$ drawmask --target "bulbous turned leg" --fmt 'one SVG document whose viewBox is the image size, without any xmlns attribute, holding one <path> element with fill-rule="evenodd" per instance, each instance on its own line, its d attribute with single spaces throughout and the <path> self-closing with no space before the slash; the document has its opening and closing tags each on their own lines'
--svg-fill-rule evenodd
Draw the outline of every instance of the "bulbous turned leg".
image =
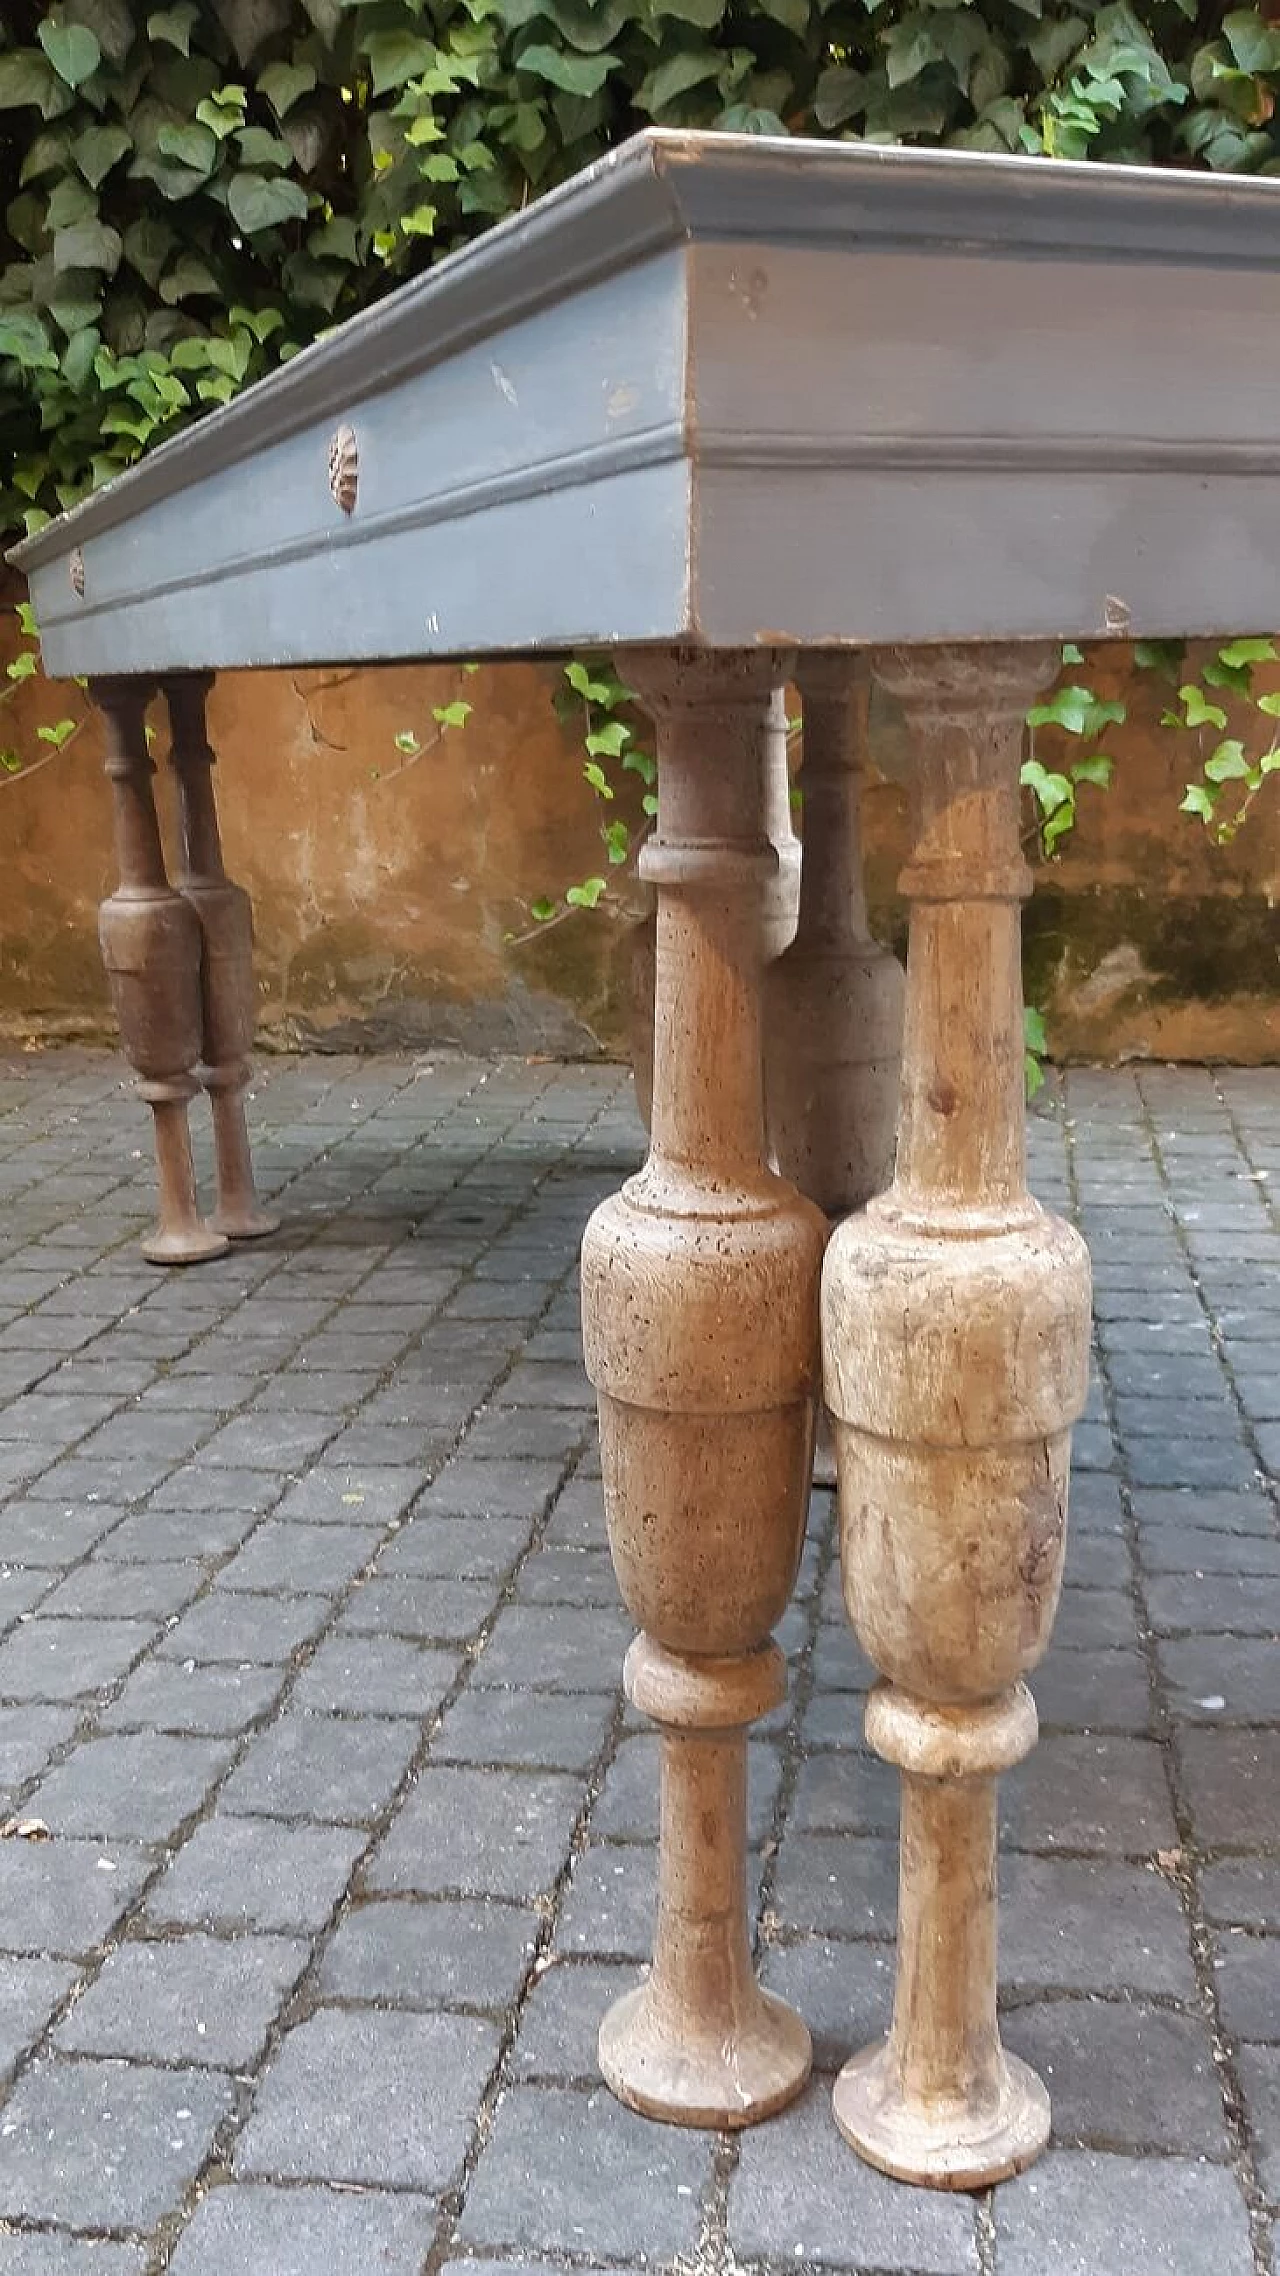
<svg viewBox="0 0 1280 2276">
<path fill-rule="evenodd" d="M 144 720 L 151 687 L 132 679 L 98 679 L 90 690 L 103 715 L 106 734 L 106 770 L 111 783 L 120 884 L 99 912 L 100 941 L 124 1049 L 139 1078 L 139 1093 L 153 1108 L 158 1182 L 158 1226 L 142 1243 L 143 1255 L 156 1264 L 195 1264 L 225 1253 L 228 1241 L 200 1217 L 188 1122 L 188 1103 L 198 1087 L 192 1072 L 200 1049 L 200 928 L 194 913 L 168 883 L 152 789 L 153 770 L 146 743 Z"/>
<path fill-rule="evenodd" d="M 592 1216 L 582 1250 L 586 1368 L 598 1392 L 606 1517 L 620 1592 L 643 1632 L 627 1658 L 629 1693 L 662 1729 L 660 1895 L 652 1976 L 604 2019 L 599 2051 L 606 2082 L 630 2106 L 677 2123 L 740 2127 L 770 2114 L 798 2091 L 809 2071 L 809 2036 L 797 2017 L 755 1985 L 746 1904 L 745 1745 L 747 1726 L 781 1697 L 781 1663 L 769 1633 L 785 1608 L 799 1561 L 812 1457 L 818 1282 L 825 1228 L 821 1215 L 764 1162 L 759 1004 L 760 892 L 776 876 L 777 856 L 764 833 L 769 694 L 783 660 L 764 654 L 675 653 L 629 658 L 623 667 L 659 723 L 659 817 L 641 866 L 657 887 L 655 1066 L 651 1150 L 643 1170 Z"/>
<path fill-rule="evenodd" d="M 226 876 L 212 784 L 213 753 L 206 731 L 206 703 L 212 675 L 185 674 L 163 682 L 172 729 L 171 760 L 178 783 L 183 859 L 180 890 L 198 918 L 203 948 L 201 964 L 202 1042 L 199 1078 L 211 1100 L 218 1195 L 212 1225 L 233 1240 L 252 1240 L 277 1231 L 280 1219 L 259 1205 L 245 1118 L 244 1095 L 250 1076 L 254 1023 L 252 915 L 248 894 Z"/>
<path fill-rule="evenodd" d="M 915 745 L 918 813 L 914 854 L 902 881 L 911 906 L 900 1133 L 892 1186 L 835 1231 L 824 1266 L 823 1329 L 827 1400 L 835 1422 L 845 1598 L 862 1644 L 885 1678 L 867 1705 L 867 1742 L 902 1772 L 898 1962 L 892 2030 L 885 2043 L 854 2058 L 838 2079 L 833 2107 L 843 2134 L 868 2161 L 899 2178 L 944 2188 L 976 2188 L 1022 2169 L 1048 2140 L 1049 2100 L 1038 2078 L 1002 2050 L 996 2019 L 996 1777 L 1035 1744 L 1035 1709 L 1022 1679 L 1046 1648 L 1062 1576 L 1071 1423 L 1085 1405 L 1090 1287 L 1087 1255 L 1077 1234 L 1034 1203 L 1026 1189 L 1019 905 L 1030 885 L 1019 850 L 1018 777 L 1025 709 L 1056 667 L 1053 652 L 1018 647 L 886 652 L 875 669 L 904 704 Z"/>
<path fill-rule="evenodd" d="M 805 2082 L 812 2062 L 809 2034 L 798 2016 L 756 1982 L 747 1929 L 746 1848 L 746 1725 L 779 1703 L 785 1692 L 784 1662 L 772 1643 L 742 1659 L 703 1663 L 670 1655 L 643 1635 L 630 1647 L 626 1667 L 628 1697 L 662 1729 L 660 1879 L 652 1971 L 647 1979 L 612 2007 L 600 2028 L 601 2073 L 618 2098 L 646 2115 L 707 2127 L 752 2124 L 785 2105 Z"/>
<path fill-rule="evenodd" d="M 777 687 L 770 694 L 764 754 L 764 829 L 777 857 L 777 868 L 763 884 L 758 904 L 762 960 L 767 968 L 788 949 L 796 934 L 801 897 L 802 851 L 792 820 L 785 688 Z M 650 1129 L 652 1108 L 656 967 L 656 914 L 651 913 L 633 926 L 629 948 L 628 993 L 628 1034 L 637 1108 L 646 1131 Z"/>
<path fill-rule="evenodd" d="M 863 885 L 860 810 L 867 746 L 868 671 L 864 658 L 811 650 L 801 655 L 796 672 L 803 703 L 804 836 L 798 918 L 791 943 L 764 975 L 766 1121 L 780 1169 L 833 1220 L 861 1207 L 890 1182 L 896 1138 L 904 991 L 902 966 L 869 934 Z"/>
</svg>

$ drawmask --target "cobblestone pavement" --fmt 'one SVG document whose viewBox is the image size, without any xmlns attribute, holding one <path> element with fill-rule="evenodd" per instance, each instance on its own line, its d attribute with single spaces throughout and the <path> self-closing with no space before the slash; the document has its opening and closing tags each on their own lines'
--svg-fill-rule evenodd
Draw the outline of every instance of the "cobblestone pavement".
<svg viewBox="0 0 1280 2276">
<path fill-rule="evenodd" d="M 604 1542 L 591 1407 L 580 1364 L 573 1267 L 584 1215 L 638 1156 L 628 1089 L 615 1071 L 505 1062 L 309 1059 L 267 1069 L 254 1107 L 260 1168 L 286 1214 L 274 1241 L 189 1275 L 156 1273 L 135 1252 L 150 1189 L 147 1121 L 107 1058 L 72 1052 L 0 1063 L 0 1800 L 10 1821 L 44 1820 L 49 1838 L 0 1841 L 0 2276 L 434 2276 L 438 2270 L 876 2270 L 940 2276 L 1238 2276 L 1271 2271 L 1280 2171 L 1280 1534 L 1263 1475 L 1280 1466 L 1277 1074 L 1075 1073 L 1032 1126 L 1037 1188 L 1082 1222 L 1097 1263 L 1097 1379 L 1078 1445 L 1068 1580 L 1054 1646 L 1038 1680 L 1043 1742 L 1004 1790 L 1003 1960 L 1008 2038 L 1051 2082 L 1057 2146 L 1031 2174 L 983 2199 L 911 2193 L 872 2175 L 839 2143 L 828 2110 L 831 2071 L 884 2023 L 892 1975 L 893 1781 L 859 1746 L 862 1664 L 841 1613 L 829 1497 L 816 1495 L 800 1590 L 786 1621 L 791 1700 L 754 1743 L 752 1824 L 763 1972 L 812 2022 L 820 2076 L 796 2110 L 732 2143 L 647 2125 L 620 2110 L 593 2075 L 597 2018 L 646 1952 L 654 1865 L 655 1749 L 619 1700 L 625 1639 Z"/>
</svg>

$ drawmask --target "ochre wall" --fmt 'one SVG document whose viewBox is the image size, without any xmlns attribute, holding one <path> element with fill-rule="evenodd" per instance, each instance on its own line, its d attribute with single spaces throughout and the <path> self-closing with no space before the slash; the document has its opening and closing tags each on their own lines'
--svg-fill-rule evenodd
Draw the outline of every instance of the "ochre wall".
<svg viewBox="0 0 1280 2276">
<path fill-rule="evenodd" d="M 469 676 L 434 668 L 223 675 L 210 704 L 228 868 L 252 893 L 256 911 L 263 1042 L 281 1047 L 441 1042 L 573 1054 L 620 1047 L 629 924 L 644 904 L 633 880 L 611 907 L 540 931 L 527 917 L 528 902 L 604 867 L 597 802 L 581 779 L 581 755 L 553 709 L 559 675 L 553 667 L 506 666 Z M 1131 719 L 1112 739 L 1120 763 L 1110 792 L 1083 794 L 1080 824 L 1064 858 L 1043 871 L 1028 923 L 1028 994 L 1045 1007 L 1052 1044 L 1062 1056 L 1280 1059 L 1280 973 L 1277 968 L 1280 796 L 1266 794 L 1234 846 L 1218 850 L 1178 807 L 1186 759 L 1159 723 L 1160 691 L 1129 679 L 1122 650 L 1089 660 L 1093 685 L 1124 685 Z M 12 1038 L 107 1035 L 111 1026 L 96 945 L 96 905 L 113 884 L 109 803 L 93 716 L 66 749 L 33 774 L 0 778 L 0 821 L 8 851 L 7 890 L 0 908 L 0 1030 Z M 902 919 L 892 886 L 906 836 L 900 729 L 877 708 L 872 744 L 886 771 L 867 796 L 869 879 L 878 928 L 897 938 Z M 31 753 L 36 721 L 87 708 L 81 693 L 34 680 L 7 709 L 2 738 Z M 432 708 L 465 691 L 473 717 L 407 763 L 393 745 L 400 729 L 433 735 Z"/>
</svg>

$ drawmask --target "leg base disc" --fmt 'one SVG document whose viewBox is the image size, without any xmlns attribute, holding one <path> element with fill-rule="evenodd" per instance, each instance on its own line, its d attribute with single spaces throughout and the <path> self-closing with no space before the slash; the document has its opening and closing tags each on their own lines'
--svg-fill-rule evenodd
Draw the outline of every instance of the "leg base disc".
<svg viewBox="0 0 1280 2276">
<path fill-rule="evenodd" d="M 226 1236 L 209 1225 L 200 1224 L 188 1230 L 177 1232 L 155 1231 L 141 1242 L 141 1251 L 147 1261 L 160 1266 L 178 1266 L 198 1264 L 225 1255 L 230 1245 Z"/>
<path fill-rule="evenodd" d="M 1002 2085 L 994 2104 L 972 2109 L 954 2105 L 939 2109 L 905 2096 L 886 2041 L 855 2055 L 837 2077 L 832 2109 L 841 2134 L 867 2163 L 899 2180 L 937 2189 L 969 2190 L 997 2183 L 1026 2169 L 1046 2147 L 1050 2132 L 1049 2094 L 1035 2072 L 1015 2056 L 1002 2054 Z"/>
<path fill-rule="evenodd" d="M 793 2100 L 808 2080 L 813 2053 L 805 2023 L 782 2001 L 754 1986 L 746 2010 L 720 2031 L 714 2025 L 695 2032 L 683 2016 L 679 2032 L 662 2013 L 647 1981 L 615 2003 L 604 2018 L 599 2035 L 599 2061 L 606 2084 L 622 2103 L 648 2117 L 690 2127 L 741 2129 L 769 2117 Z"/>
<path fill-rule="evenodd" d="M 281 1222 L 280 1216 L 256 1207 L 220 1206 L 214 1210 L 210 1219 L 212 1227 L 233 1241 L 250 1241 L 266 1237 L 279 1230 Z"/>
</svg>

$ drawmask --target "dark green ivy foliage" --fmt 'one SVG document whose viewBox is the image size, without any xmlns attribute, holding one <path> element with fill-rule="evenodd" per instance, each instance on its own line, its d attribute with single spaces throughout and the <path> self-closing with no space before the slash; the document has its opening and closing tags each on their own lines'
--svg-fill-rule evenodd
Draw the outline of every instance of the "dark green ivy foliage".
<svg viewBox="0 0 1280 2276">
<path fill-rule="evenodd" d="M 196 0 L 149 8 L 145 0 L 5 0 L 0 27 L 0 517 L 6 532 L 38 525 L 182 424 L 647 122 L 1255 171 L 1280 167 L 1274 100 L 1280 80 L 1280 35 L 1258 13 L 1166 0 L 1151 8 L 1046 0 L 899 4 L 899 0 Z"/>
</svg>

